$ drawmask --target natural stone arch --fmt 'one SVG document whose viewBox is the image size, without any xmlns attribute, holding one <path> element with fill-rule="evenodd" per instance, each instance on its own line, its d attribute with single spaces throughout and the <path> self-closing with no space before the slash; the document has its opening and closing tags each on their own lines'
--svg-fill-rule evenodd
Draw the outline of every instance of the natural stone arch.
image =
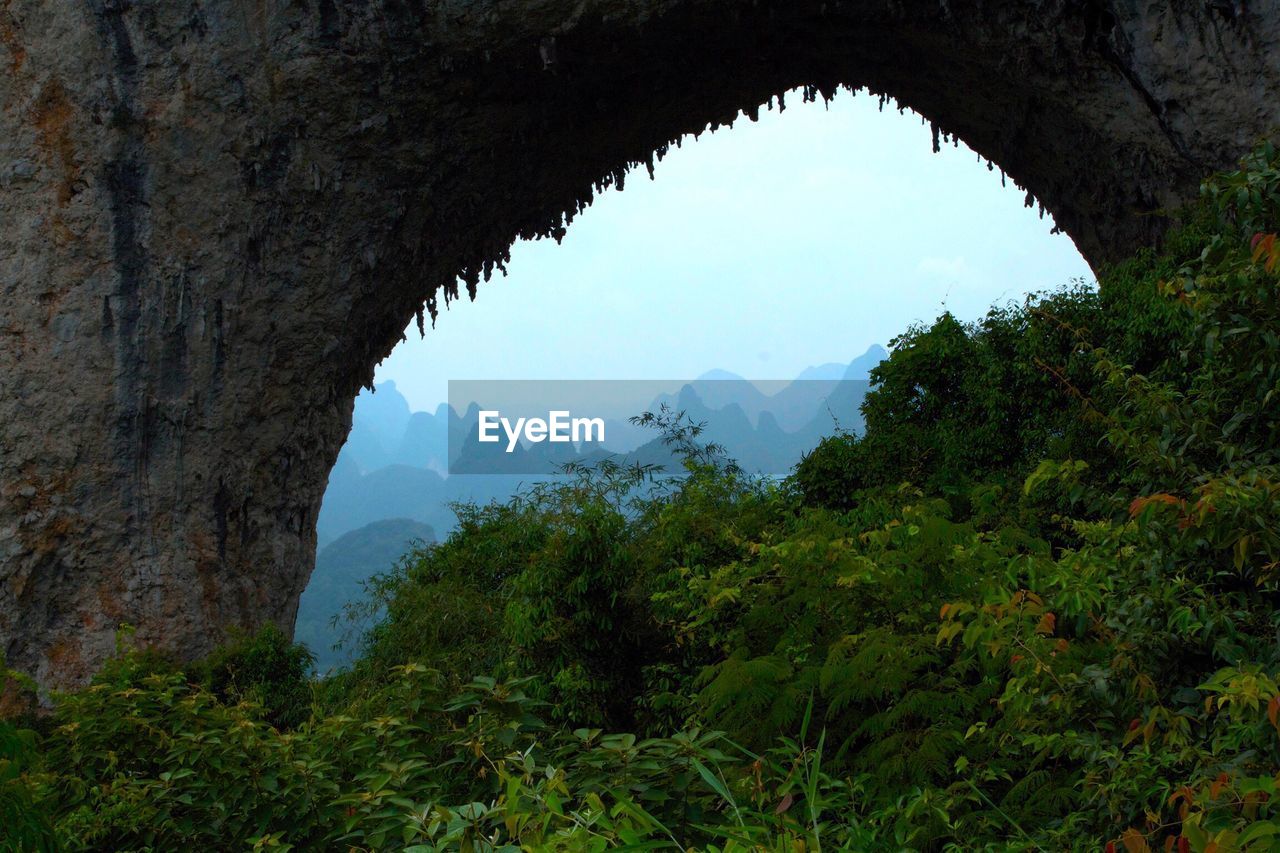
<svg viewBox="0 0 1280 853">
<path fill-rule="evenodd" d="M 328 471 L 349 428 L 353 397 L 420 307 L 492 268 L 518 237 L 558 233 L 593 192 L 678 139 L 800 85 L 827 94 L 843 83 L 889 94 L 967 142 L 1035 194 L 1095 266 L 1157 239 L 1164 221 L 1151 212 L 1191 197 L 1204 172 L 1227 165 L 1278 123 L 1280 32 L 1278 3 L 935 0 L 224 0 L 187 5 L 160 0 L 90 0 L 77 4 L 14 0 L 0 7 L 0 40 L 8 51 L 0 98 L 0 650 L 47 685 L 81 683 L 110 649 L 117 624 L 136 624 L 139 638 L 190 657 L 207 651 L 231 626 L 290 625 L 314 558 L 316 514 Z"/>
</svg>

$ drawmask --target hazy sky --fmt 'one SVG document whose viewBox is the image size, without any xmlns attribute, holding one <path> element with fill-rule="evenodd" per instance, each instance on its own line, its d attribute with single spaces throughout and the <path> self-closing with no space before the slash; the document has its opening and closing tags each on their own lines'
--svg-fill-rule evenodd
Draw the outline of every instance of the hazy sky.
<svg viewBox="0 0 1280 853">
<path fill-rule="evenodd" d="M 827 108 L 790 97 L 785 113 L 770 112 L 684 144 L 656 167 L 656 181 L 633 172 L 624 191 L 604 193 L 569 229 L 564 241 L 523 242 L 513 247 L 509 275 L 481 285 L 475 302 L 456 301 L 422 340 L 415 329 L 378 369 L 376 381 L 394 380 L 415 410 L 432 409 L 445 398 L 448 379 L 690 379 L 714 367 L 755 379 L 789 379 L 811 364 L 849 361 L 874 343 L 885 344 L 914 321 L 930 321 L 946 307 L 965 320 L 980 317 L 989 305 L 1093 275 L 1067 236 L 1050 234 L 1053 221 L 1023 206 L 1024 194 L 962 146 L 932 154 L 930 130 L 914 115 L 879 109 L 875 98 L 842 94 Z"/>
</svg>

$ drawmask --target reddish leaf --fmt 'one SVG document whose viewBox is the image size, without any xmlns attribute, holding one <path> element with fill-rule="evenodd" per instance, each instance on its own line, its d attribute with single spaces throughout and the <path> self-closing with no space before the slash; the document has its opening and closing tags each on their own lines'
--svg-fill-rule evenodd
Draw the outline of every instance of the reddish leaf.
<svg viewBox="0 0 1280 853">
<path fill-rule="evenodd" d="M 1129 828 L 1122 835 L 1122 841 L 1126 849 L 1127 853 L 1147 853 L 1151 849 L 1143 833 L 1135 828 Z"/>
<path fill-rule="evenodd" d="M 1265 270 L 1269 273 L 1274 271 L 1280 258 L 1280 246 L 1277 242 L 1277 234 L 1273 234 L 1256 233 L 1251 240 L 1252 259 L 1255 263 L 1263 260 Z"/>
<path fill-rule="evenodd" d="M 1220 774 L 1210 785 L 1209 789 L 1211 798 L 1216 799 L 1220 796 L 1223 790 L 1229 786 L 1229 778 L 1225 772 Z"/>
<path fill-rule="evenodd" d="M 1149 506 L 1155 504 L 1160 504 L 1176 506 L 1184 506 L 1185 502 L 1172 495 L 1165 493 L 1159 493 L 1148 496 L 1134 499 L 1130 505 L 1129 512 L 1131 517 L 1136 517 Z"/>
<path fill-rule="evenodd" d="M 1050 635 L 1054 632 L 1056 625 L 1056 617 L 1054 613 L 1050 612 L 1046 612 L 1040 619 L 1036 629 L 1037 633 L 1044 635 Z"/>
</svg>

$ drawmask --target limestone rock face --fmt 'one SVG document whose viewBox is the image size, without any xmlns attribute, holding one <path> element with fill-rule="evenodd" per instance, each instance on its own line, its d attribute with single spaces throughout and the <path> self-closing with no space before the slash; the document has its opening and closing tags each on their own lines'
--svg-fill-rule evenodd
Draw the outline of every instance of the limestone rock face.
<svg viewBox="0 0 1280 853">
<path fill-rule="evenodd" d="M 1280 4 L 1126 0 L 424 0 L 87 0 L 83 2 L 0 1 L 0 456 L 0 651 L 47 686 L 82 684 L 109 651 L 118 625 L 136 625 L 138 639 L 196 657 L 232 628 L 274 622 L 289 630 L 314 558 L 316 514 L 328 473 L 349 426 L 354 396 L 421 306 L 485 275 L 519 236 L 557 235 L 596 190 L 661 153 L 670 142 L 800 85 L 820 96 L 846 84 L 892 95 L 987 156 L 1045 205 L 1095 265 L 1158 239 L 1162 220 L 1147 213 L 1191 197 L 1205 172 L 1227 165 L 1280 123 Z"/>
</svg>

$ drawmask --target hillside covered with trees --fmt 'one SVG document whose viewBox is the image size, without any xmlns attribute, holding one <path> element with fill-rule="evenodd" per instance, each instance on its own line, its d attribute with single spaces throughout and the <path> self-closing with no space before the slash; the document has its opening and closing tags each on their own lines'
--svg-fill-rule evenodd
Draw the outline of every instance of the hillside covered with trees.
<svg viewBox="0 0 1280 853">
<path fill-rule="evenodd" d="M 377 615 L 349 672 L 311 681 L 307 652 L 271 630 L 242 640 L 185 671 L 128 642 L 91 688 L 55 698 L 51 714 L 17 715 L 0 725 L 0 823 L 10 849 L 604 850 L 1269 850 L 1280 836 L 1280 620 L 1280 156 L 1266 146 L 1234 173 L 1214 178 L 1159 254 L 1144 252 L 1106 272 L 1097 291 L 1079 286 L 1034 297 L 967 325 L 948 315 L 904 333 L 872 376 L 863 434 L 828 438 L 783 482 L 753 479 L 701 440 L 696 426 L 662 411 L 646 417 L 686 459 L 687 476 L 654 484 L 645 467 L 591 466 L 502 503 L 462 508 L 458 529 L 377 580 L 359 611 Z"/>
</svg>

